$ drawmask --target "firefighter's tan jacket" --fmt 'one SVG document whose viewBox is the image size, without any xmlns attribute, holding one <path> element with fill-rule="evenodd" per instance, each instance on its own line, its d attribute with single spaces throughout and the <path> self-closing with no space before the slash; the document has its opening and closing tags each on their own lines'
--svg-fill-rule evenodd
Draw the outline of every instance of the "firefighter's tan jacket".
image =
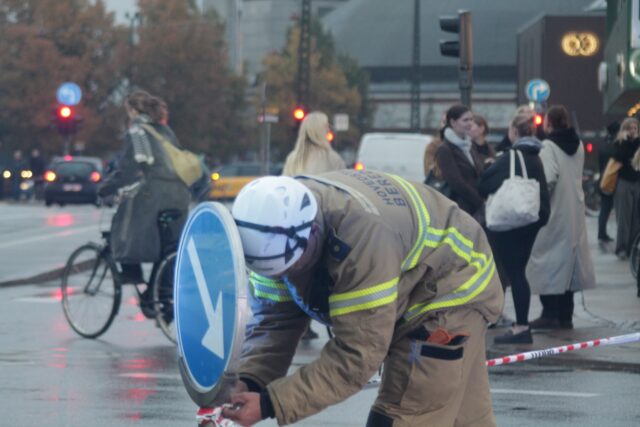
<svg viewBox="0 0 640 427">
<path fill-rule="evenodd" d="M 268 390 L 279 424 L 290 424 L 341 401 L 360 390 L 382 364 L 391 342 L 416 328 L 436 311 L 457 309 L 476 310 L 489 322 L 497 320 L 503 305 L 503 294 L 487 239 L 480 225 L 454 203 L 422 184 L 411 183 L 400 178 L 372 171 L 362 172 L 344 170 L 315 176 L 297 178 L 316 195 L 319 207 L 318 218 L 325 241 L 322 254 L 312 272 L 276 280 L 252 274 L 250 278 L 254 318 L 248 328 L 239 371 L 240 377 L 249 378 Z M 318 359 L 286 376 L 299 339 L 309 321 L 309 316 L 331 322 L 335 336 L 324 347 Z"/>
</svg>

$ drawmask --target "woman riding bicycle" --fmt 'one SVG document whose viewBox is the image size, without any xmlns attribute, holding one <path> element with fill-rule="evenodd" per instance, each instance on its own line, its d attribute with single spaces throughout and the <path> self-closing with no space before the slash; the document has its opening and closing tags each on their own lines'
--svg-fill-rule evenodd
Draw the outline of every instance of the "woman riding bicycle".
<svg viewBox="0 0 640 427">
<path fill-rule="evenodd" d="M 160 212 L 172 209 L 180 211 L 180 217 L 171 223 L 172 233 L 177 239 L 186 219 L 190 198 L 190 191 L 175 172 L 160 142 L 154 135 L 160 134 L 175 145 L 179 146 L 174 134 L 168 126 L 162 123 L 166 114 L 163 101 L 140 89 L 132 93 L 125 102 L 125 107 L 129 120 L 129 127 L 126 133 L 122 154 L 112 173 L 105 180 L 97 192 L 103 198 L 119 192 L 120 202 L 112 221 L 110 241 L 113 258 L 122 265 L 121 283 L 145 283 L 141 263 L 145 262 L 154 263 L 160 260 L 162 256 L 163 243 L 158 226 L 158 217 Z M 142 304 L 143 312 L 146 305 Z"/>
</svg>

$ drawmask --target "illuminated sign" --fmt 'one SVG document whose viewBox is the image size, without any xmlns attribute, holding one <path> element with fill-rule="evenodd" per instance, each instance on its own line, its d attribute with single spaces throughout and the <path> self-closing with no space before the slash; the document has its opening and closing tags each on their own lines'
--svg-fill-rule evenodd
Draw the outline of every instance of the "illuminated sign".
<svg viewBox="0 0 640 427">
<path fill-rule="evenodd" d="M 564 53 L 570 56 L 591 56 L 598 52 L 600 44 L 599 38 L 595 34 L 588 32 L 569 32 L 562 37 L 561 44 Z"/>
</svg>

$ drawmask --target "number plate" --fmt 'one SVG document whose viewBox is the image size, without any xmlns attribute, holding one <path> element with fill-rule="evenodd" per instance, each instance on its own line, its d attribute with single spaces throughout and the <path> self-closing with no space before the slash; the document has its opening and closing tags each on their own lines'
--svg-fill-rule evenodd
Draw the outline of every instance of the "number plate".
<svg viewBox="0 0 640 427">
<path fill-rule="evenodd" d="M 82 185 L 80 184 L 63 184 L 63 191 L 74 192 L 78 192 L 82 190 Z"/>
</svg>

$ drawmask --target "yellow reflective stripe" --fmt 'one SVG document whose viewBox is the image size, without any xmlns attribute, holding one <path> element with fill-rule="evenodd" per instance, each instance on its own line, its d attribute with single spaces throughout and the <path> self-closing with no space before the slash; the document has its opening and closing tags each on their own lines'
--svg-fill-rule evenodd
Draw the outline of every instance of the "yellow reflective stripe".
<svg viewBox="0 0 640 427">
<path fill-rule="evenodd" d="M 474 242 L 465 236 L 455 227 L 449 227 L 445 229 L 436 229 L 431 227 L 429 214 L 423 199 L 412 184 L 397 176 L 392 176 L 407 193 L 415 211 L 418 222 L 418 234 L 415 244 L 403 262 L 402 271 L 406 271 L 415 267 L 425 247 L 435 248 L 446 245 L 458 256 L 478 270 L 471 277 L 449 294 L 439 297 L 427 304 L 417 304 L 409 308 L 405 314 L 405 318 L 410 319 L 425 312 L 441 308 L 450 307 L 461 305 L 470 301 L 486 289 L 495 272 L 495 265 L 492 259 L 485 254 L 474 250 Z"/>
<path fill-rule="evenodd" d="M 330 316 L 333 317 L 350 313 L 363 310 L 370 309 L 389 304 L 397 299 L 397 290 L 390 295 L 386 297 L 378 299 L 374 301 L 369 302 L 350 306 L 336 309 L 330 309 Z"/>
<path fill-rule="evenodd" d="M 270 279 L 255 273 L 251 272 L 249 276 L 249 281 L 251 285 L 254 296 L 259 298 L 266 299 L 277 302 L 283 302 L 292 301 L 293 299 L 286 285 L 282 281 Z"/>
<path fill-rule="evenodd" d="M 410 315 L 405 315 L 405 320 L 410 320 L 429 311 L 457 306 L 465 304 L 470 301 L 485 290 L 495 273 L 495 264 L 492 260 L 487 265 L 484 270 L 477 272 L 481 275 L 487 268 L 491 269 L 482 282 L 471 292 L 458 298 L 454 298 L 441 300 L 437 299 L 427 304 L 418 304 L 411 307 L 406 313 Z M 455 295 L 460 288 L 459 288 L 450 295 Z M 471 287 L 474 282 L 470 282 L 467 287 Z"/>
<path fill-rule="evenodd" d="M 386 282 L 365 289 L 332 295 L 329 297 L 330 311 L 330 316 L 335 316 L 373 308 L 389 304 L 397 299 L 397 285 L 400 278 L 397 277 Z"/>
<path fill-rule="evenodd" d="M 411 184 L 400 177 L 395 175 L 391 175 L 405 191 L 409 196 L 416 212 L 416 216 L 418 220 L 418 235 L 413 247 L 405 259 L 402 263 L 402 271 L 408 271 L 416 266 L 423 249 L 424 242 L 426 239 L 425 233 L 429 227 L 430 219 L 428 212 L 415 188 Z"/>
</svg>

